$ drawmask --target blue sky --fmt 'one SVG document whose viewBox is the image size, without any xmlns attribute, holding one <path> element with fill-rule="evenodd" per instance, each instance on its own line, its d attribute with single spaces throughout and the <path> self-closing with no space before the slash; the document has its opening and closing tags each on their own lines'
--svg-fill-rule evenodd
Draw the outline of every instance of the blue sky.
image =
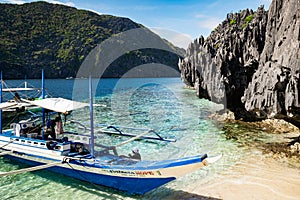
<svg viewBox="0 0 300 200">
<path fill-rule="evenodd" d="M 265 5 L 265 9 L 268 9 L 272 0 L 188 0 L 123 0 L 46 0 L 47 2 L 63 4 L 82 9 L 90 10 L 102 14 L 107 14 L 124 17 L 127 17 L 138 23 L 140 23 L 154 31 L 162 37 L 167 39 L 176 45 L 185 48 L 187 47 L 189 42 L 202 35 L 206 38 L 214 28 L 226 18 L 227 13 L 236 12 L 248 8 L 255 10 L 261 5 Z M 19 4 L 36 1 L 34 0 L 0 0 L 3 3 L 17 3 Z"/>
</svg>

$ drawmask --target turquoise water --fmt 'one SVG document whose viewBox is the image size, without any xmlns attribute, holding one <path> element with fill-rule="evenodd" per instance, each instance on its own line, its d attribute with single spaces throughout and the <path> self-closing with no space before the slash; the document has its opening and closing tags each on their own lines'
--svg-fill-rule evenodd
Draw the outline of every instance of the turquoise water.
<svg viewBox="0 0 300 200">
<path fill-rule="evenodd" d="M 101 79 L 98 83 L 94 97 L 95 103 L 106 105 L 94 108 L 95 130 L 99 124 L 116 124 L 122 126 L 153 129 L 165 137 L 174 137 L 178 140 L 174 143 L 141 141 L 135 141 L 123 146 L 118 149 L 120 154 L 128 154 L 133 147 L 139 147 L 143 159 L 154 159 L 159 160 L 206 153 L 210 156 L 223 154 L 223 158 L 213 165 L 202 169 L 157 189 L 143 196 L 129 196 L 123 193 L 111 189 L 80 181 L 47 171 L 41 171 L 10 176 L 1 178 L 0 183 L 1 199 L 101 199 L 163 199 L 176 192 L 180 193 L 186 186 L 193 184 L 193 180 L 203 179 L 203 185 L 216 174 L 225 170 L 247 154 L 246 150 L 240 147 L 234 142 L 226 140 L 220 123 L 209 119 L 209 115 L 222 107 L 205 100 L 198 99 L 193 90 L 186 89 L 179 78 L 149 78 L 145 79 Z M 88 79 L 80 80 L 46 80 L 47 93 L 54 97 L 71 98 L 88 102 Z M 81 121 L 89 127 L 89 116 L 88 109 L 75 111 L 67 118 Z M 0 156 L 0 171 L 6 171 L 26 167 L 19 163 L 15 163 Z M 97 134 L 97 142 L 107 145 L 115 145 L 129 138 L 111 137 Z M 33 86 L 40 87 L 40 80 L 28 80 Z M 12 86 L 20 85 L 21 80 L 7 81 Z M 71 125 L 66 125 L 65 130 L 75 128 Z M 99 80 L 93 80 L 94 84 Z"/>
</svg>

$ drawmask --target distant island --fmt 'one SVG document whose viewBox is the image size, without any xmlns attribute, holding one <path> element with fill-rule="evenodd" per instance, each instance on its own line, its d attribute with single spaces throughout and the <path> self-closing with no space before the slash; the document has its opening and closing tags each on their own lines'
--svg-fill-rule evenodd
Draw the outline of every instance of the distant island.
<svg viewBox="0 0 300 200">
<path fill-rule="evenodd" d="M 109 15 L 101 15 L 88 11 L 62 5 L 52 4 L 45 2 L 34 2 L 20 5 L 12 4 L 0 4 L 0 70 L 4 71 L 4 78 L 9 79 L 23 79 L 25 75 L 29 78 L 40 78 L 41 68 L 45 69 L 46 78 L 60 78 L 75 77 L 80 66 L 88 54 L 99 44 L 113 35 L 129 30 L 139 28 L 144 28 L 143 25 L 134 22 L 127 18 L 117 17 Z M 128 52 L 114 61 L 105 72 L 102 77 L 122 77 L 127 71 L 136 66 L 148 63 L 158 63 L 169 66 L 179 72 L 177 64 L 180 55 L 183 55 L 185 51 L 174 46 L 166 40 L 159 38 L 159 41 L 169 46 L 172 52 L 158 49 L 141 49 L 130 52 Z M 156 73 L 156 76 L 174 76 L 174 73 L 166 74 Z"/>
</svg>

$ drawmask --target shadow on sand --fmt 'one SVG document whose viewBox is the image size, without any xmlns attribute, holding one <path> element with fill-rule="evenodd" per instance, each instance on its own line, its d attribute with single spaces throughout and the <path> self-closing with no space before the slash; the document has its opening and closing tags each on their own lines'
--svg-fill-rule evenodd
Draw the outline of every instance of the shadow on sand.
<svg viewBox="0 0 300 200">
<path fill-rule="evenodd" d="M 220 199 L 212 197 L 205 196 L 188 192 L 180 190 L 176 190 L 162 186 L 163 187 L 161 187 L 146 194 L 142 196 L 141 195 L 141 199 L 146 200 L 154 200 L 158 199 L 171 200 L 220 200 Z"/>
</svg>

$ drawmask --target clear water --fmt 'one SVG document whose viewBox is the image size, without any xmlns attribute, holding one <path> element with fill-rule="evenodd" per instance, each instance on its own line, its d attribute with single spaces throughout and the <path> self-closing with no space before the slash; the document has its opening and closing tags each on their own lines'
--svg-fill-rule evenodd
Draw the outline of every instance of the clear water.
<svg viewBox="0 0 300 200">
<path fill-rule="evenodd" d="M 152 128 L 164 137 L 174 137 L 178 140 L 174 143 L 141 141 L 135 141 L 122 146 L 118 150 L 120 154 L 128 154 L 133 147 L 138 147 L 143 159 L 154 159 L 159 160 L 206 153 L 210 156 L 223 154 L 223 158 L 216 163 L 179 179 L 155 190 L 143 196 L 129 196 L 121 192 L 70 178 L 44 170 L 36 172 L 21 174 L 0 178 L 1 199 L 122 199 L 161 199 L 180 191 L 192 184 L 196 180 L 202 179 L 204 184 L 216 174 L 226 169 L 237 162 L 249 153 L 246 149 L 231 141 L 226 140 L 222 128 L 222 124 L 212 120 L 207 116 L 222 107 L 205 100 L 198 99 L 193 90 L 186 89 L 179 78 L 150 78 L 146 79 L 101 79 L 98 84 L 94 96 L 94 103 L 103 104 L 107 107 L 94 107 L 95 124 L 97 129 L 99 124 L 116 124 L 122 126 L 141 128 Z M 80 80 L 46 80 L 47 93 L 54 97 L 71 98 L 88 102 L 88 79 Z M 86 108 L 74 112 L 67 118 L 78 120 L 89 126 L 89 112 Z M 19 163 L 15 163 L 0 156 L 0 171 L 6 171 L 26 167 Z M 97 134 L 97 142 L 107 145 L 115 145 L 129 138 L 112 137 Z M 6 82 L 12 86 L 18 86 L 23 80 L 15 80 Z M 36 87 L 40 87 L 40 80 L 28 80 L 28 82 Z M 74 129 L 73 125 L 67 125 L 65 129 Z M 93 80 L 94 84 L 99 80 Z M 75 84 L 76 90 L 72 89 Z"/>
</svg>

